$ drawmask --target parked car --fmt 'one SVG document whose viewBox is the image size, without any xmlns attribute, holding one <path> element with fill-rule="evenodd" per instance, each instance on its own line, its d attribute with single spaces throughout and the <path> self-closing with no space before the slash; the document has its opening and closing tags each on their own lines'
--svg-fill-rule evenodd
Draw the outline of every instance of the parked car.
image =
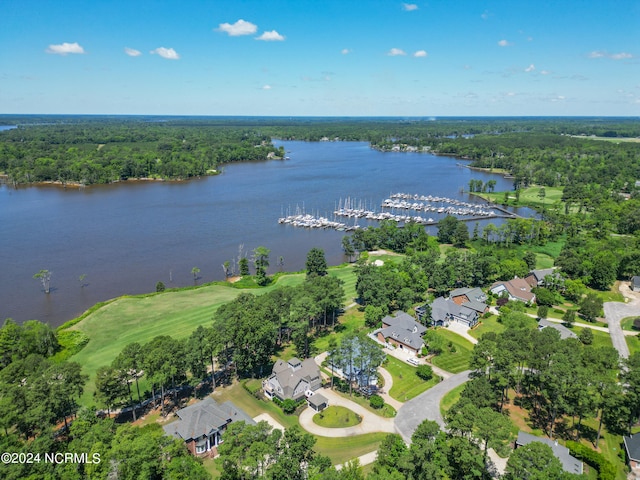
<svg viewBox="0 0 640 480">
<path fill-rule="evenodd" d="M 408 363 L 414 366 L 418 366 L 420 364 L 417 358 L 413 357 L 411 357 L 407 359 L 407 363 Z"/>
</svg>

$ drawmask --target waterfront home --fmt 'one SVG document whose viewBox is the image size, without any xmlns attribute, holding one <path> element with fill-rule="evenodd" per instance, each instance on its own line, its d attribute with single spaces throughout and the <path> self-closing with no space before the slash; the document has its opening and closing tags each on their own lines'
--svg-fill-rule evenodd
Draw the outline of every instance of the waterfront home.
<svg viewBox="0 0 640 480">
<path fill-rule="evenodd" d="M 305 392 L 317 390 L 321 385 L 320 369 L 312 358 L 301 361 L 295 357 L 287 361 L 281 359 L 277 360 L 272 369 L 272 373 L 267 379 L 263 381 L 263 390 L 266 396 L 271 399 L 275 397 L 281 400 L 292 399 L 297 401 L 305 396 Z"/>
<path fill-rule="evenodd" d="M 221 436 L 229 424 L 235 421 L 243 421 L 249 424 L 256 424 L 248 415 L 229 401 L 219 405 L 211 396 L 203 400 L 180 410 L 176 414 L 180 419 L 163 427 L 166 434 L 184 440 L 189 451 L 194 455 L 203 455 L 218 456 L 217 447 L 222 441 Z"/>
<path fill-rule="evenodd" d="M 420 352 L 424 345 L 422 336 L 426 331 L 426 327 L 417 322 L 413 317 L 402 311 L 398 311 L 392 316 L 385 316 L 382 320 L 382 328 L 372 332 L 380 342 L 386 343 L 415 355 Z"/>
</svg>

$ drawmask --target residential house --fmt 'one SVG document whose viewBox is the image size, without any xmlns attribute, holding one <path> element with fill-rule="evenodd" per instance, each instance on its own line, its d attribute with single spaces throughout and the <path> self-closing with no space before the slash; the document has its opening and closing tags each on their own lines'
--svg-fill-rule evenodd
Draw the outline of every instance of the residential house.
<svg viewBox="0 0 640 480">
<path fill-rule="evenodd" d="M 531 287 L 543 286 L 547 283 L 544 278 L 550 277 L 550 280 L 555 282 L 560 285 L 563 284 L 564 280 L 561 276 L 556 268 L 549 268 L 547 269 L 533 270 L 524 278 Z"/>
<path fill-rule="evenodd" d="M 314 391 L 321 387 L 321 382 L 320 369 L 312 358 L 301 361 L 297 358 L 293 358 L 288 361 L 281 360 L 277 360 L 272 369 L 272 373 L 267 379 L 263 381 L 263 389 L 266 396 L 272 400 L 274 396 L 281 400 L 290 399 L 299 400 L 304 396 L 306 391 Z"/>
<path fill-rule="evenodd" d="M 450 322 L 455 321 L 462 323 L 471 328 L 478 323 L 480 316 L 480 311 L 485 312 L 486 306 L 484 303 L 484 308 L 480 307 L 472 308 L 468 305 L 479 302 L 468 302 L 463 305 L 460 305 L 450 298 L 440 297 L 435 299 L 431 305 L 431 324 L 434 326 L 447 326 Z"/>
<path fill-rule="evenodd" d="M 538 323 L 538 329 L 541 330 L 548 327 L 557 330 L 560 334 L 561 339 L 563 340 L 568 338 L 572 338 L 577 339 L 578 337 L 576 334 L 561 324 L 553 322 L 549 320 L 545 319 L 540 319 Z"/>
<path fill-rule="evenodd" d="M 222 441 L 221 435 L 230 423 L 237 421 L 243 421 L 250 424 L 255 424 L 251 417 L 228 401 L 219 405 L 214 399 L 208 397 L 203 400 L 180 410 L 176 414 L 180 419 L 163 427 L 166 434 L 184 440 L 190 452 L 194 455 L 207 455 L 217 456 L 217 447 Z"/>
<path fill-rule="evenodd" d="M 558 442 L 545 438 L 539 437 L 520 431 L 515 443 L 515 448 L 526 445 L 533 442 L 540 442 L 546 444 L 551 447 L 554 455 L 559 459 L 564 471 L 575 474 L 580 475 L 583 473 L 583 464 L 581 461 L 570 455 L 569 449 L 566 447 L 558 444 Z"/>
<path fill-rule="evenodd" d="M 640 290 L 640 276 L 633 276 L 631 280 L 631 287 L 632 291 L 637 292 L 639 292 Z"/>
<path fill-rule="evenodd" d="M 450 291 L 449 298 L 456 304 L 476 310 L 480 314 L 485 313 L 488 309 L 486 294 L 479 288 L 475 287 L 476 288 L 460 288 Z"/>
<path fill-rule="evenodd" d="M 391 316 L 387 316 L 382 319 L 382 328 L 373 332 L 380 342 L 391 344 L 397 348 L 416 354 L 420 352 L 424 345 L 422 337 L 427 328 L 416 321 L 416 320 L 405 312 L 400 311 Z"/>
<path fill-rule="evenodd" d="M 508 296 L 509 300 L 516 300 L 528 303 L 533 303 L 535 300 L 535 294 L 531 292 L 532 287 L 525 279 L 516 278 L 506 281 L 500 281 L 496 282 L 490 287 L 490 291 L 494 294 L 499 296 L 506 292 Z"/>
<path fill-rule="evenodd" d="M 623 438 L 628 461 L 630 465 L 632 472 L 635 473 L 636 477 L 640 477 L 640 434 L 636 433 L 636 434 L 629 436 L 624 436 Z"/>
</svg>

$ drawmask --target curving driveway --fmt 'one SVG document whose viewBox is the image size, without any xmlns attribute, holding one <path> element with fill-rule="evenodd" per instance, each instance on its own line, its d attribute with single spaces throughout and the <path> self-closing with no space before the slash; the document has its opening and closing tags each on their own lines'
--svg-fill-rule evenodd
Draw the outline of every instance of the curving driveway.
<svg viewBox="0 0 640 480">
<path fill-rule="evenodd" d="M 330 437 L 346 437 L 378 432 L 395 433 L 394 418 L 383 418 L 371 412 L 358 404 L 339 395 L 330 389 L 322 388 L 316 391 L 327 398 L 330 406 L 342 406 L 351 410 L 360 416 L 362 420 L 361 423 L 355 426 L 343 428 L 333 428 L 321 427 L 313 422 L 313 417 L 317 412 L 307 406 L 299 416 L 299 421 L 302 427 L 310 433 L 321 436 Z"/>
<path fill-rule="evenodd" d="M 440 404 L 442 399 L 446 393 L 469 380 L 471 371 L 467 370 L 458 374 L 451 376 L 418 396 L 407 402 L 400 409 L 395 419 L 395 424 L 397 432 L 402 436 L 406 443 L 410 443 L 412 434 L 421 422 L 428 419 L 435 421 L 444 429 L 444 420 L 440 413 Z"/>
</svg>

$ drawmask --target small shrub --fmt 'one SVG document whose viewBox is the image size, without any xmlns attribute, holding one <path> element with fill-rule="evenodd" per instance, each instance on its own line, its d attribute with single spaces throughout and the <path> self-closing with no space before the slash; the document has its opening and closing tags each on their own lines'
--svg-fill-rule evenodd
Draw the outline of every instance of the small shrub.
<svg viewBox="0 0 640 480">
<path fill-rule="evenodd" d="M 585 328 L 580 332 L 579 336 L 579 340 L 585 345 L 591 345 L 593 342 L 593 333 L 591 329 L 589 328 Z"/>
<path fill-rule="evenodd" d="M 433 376 L 433 369 L 428 365 L 419 365 L 416 370 L 416 374 L 422 379 L 426 381 L 430 380 Z"/>
<path fill-rule="evenodd" d="M 285 399 L 282 403 L 282 408 L 284 413 L 289 415 L 295 412 L 297 406 L 296 402 L 292 399 Z"/>
<path fill-rule="evenodd" d="M 378 395 L 372 395 L 369 399 L 370 405 L 372 408 L 377 409 L 381 409 L 384 405 L 384 401 L 382 397 Z"/>
<path fill-rule="evenodd" d="M 165 284 L 161 281 L 158 281 L 156 285 L 156 292 L 161 293 L 159 292 L 164 292 L 166 288 Z"/>
</svg>

